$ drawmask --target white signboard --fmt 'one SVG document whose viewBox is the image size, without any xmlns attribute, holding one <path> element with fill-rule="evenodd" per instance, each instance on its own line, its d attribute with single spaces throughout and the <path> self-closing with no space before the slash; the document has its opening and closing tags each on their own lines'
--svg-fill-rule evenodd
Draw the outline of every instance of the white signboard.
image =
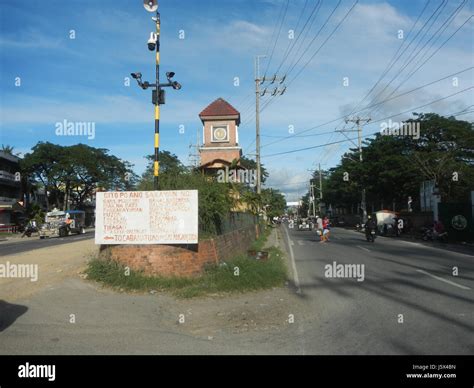
<svg viewBox="0 0 474 388">
<path fill-rule="evenodd" d="M 96 198 L 95 244 L 193 244 L 198 242 L 198 190 L 180 190 L 178 191 L 147 191 L 125 192 L 97 192 Z"/>
</svg>

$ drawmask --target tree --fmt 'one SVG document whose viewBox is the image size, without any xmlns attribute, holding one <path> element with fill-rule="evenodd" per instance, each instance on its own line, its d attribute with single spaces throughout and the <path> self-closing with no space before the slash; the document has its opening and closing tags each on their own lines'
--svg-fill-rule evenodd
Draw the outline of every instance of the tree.
<svg viewBox="0 0 474 388">
<path fill-rule="evenodd" d="M 160 189 L 169 188 L 167 189 L 172 189 L 174 179 L 180 175 L 188 171 L 186 167 L 182 163 L 175 154 L 173 154 L 166 150 L 160 151 L 159 162 L 159 183 Z M 146 169 L 142 176 L 138 186 L 138 190 L 153 190 L 154 186 L 154 155 L 147 155 L 148 164 Z"/>
<path fill-rule="evenodd" d="M 267 189 L 263 189 L 261 194 L 262 198 L 263 207 L 265 208 L 267 216 L 271 218 L 276 216 L 280 216 L 285 213 L 286 207 L 286 199 L 279 191 L 274 189 L 269 188 Z"/>
<path fill-rule="evenodd" d="M 160 163 L 159 186 L 160 190 L 199 190 L 198 202 L 199 212 L 199 227 L 202 233 L 202 236 L 218 234 L 222 232 L 224 223 L 228 218 L 235 203 L 230 193 L 230 188 L 228 185 L 216 183 L 212 178 L 201 174 L 198 170 L 188 170 L 181 162 L 176 155 L 172 154 L 168 151 L 160 151 Z M 138 190 L 153 190 L 154 183 L 153 168 L 154 156 L 146 156 L 150 162 L 142 176 L 138 185 Z"/>
<path fill-rule="evenodd" d="M 248 170 L 257 170 L 257 162 L 252 159 L 243 156 L 239 159 L 240 165 L 240 166 Z M 265 168 L 263 164 L 261 164 L 261 183 L 264 184 L 269 175 L 268 171 Z"/>
<path fill-rule="evenodd" d="M 21 154 L 19 153 L 14 153 L 14 147 L 9 145 L 4 145 L 2 144 L 0 151 L 1 151 L 9 155 L 15 156 L 19 156 Z"/>
<path fill-rule="evenodd" d="M 407 121 L 411 123 L 420 123 L 420 139 L 416 140 L 408 139 L 407 144 L 414 150 L 406 156 L 415 164 L 417 173 L 427 180 L 434 180 L 441 195 L 442 201 L 466 201 L 470 191 L 474 189 L 474 133 L 471 122 L 457 120 L 453 117 L 447 118 L 433 113 L 427 114 L 416 114 L 417 119 Z"/>
<path fill-rule="evenodd" d="M 410 195 L 416 203 L 421 183 L 425 180 L 435 180 L 444 202 L 468 201 L 469 192 L 474 189 L 474 135 L 471 123 L 441 116 L 433 113 L 425 114 L 414 113 L 414 118 L 406 121 L 406 124 L 419 125 L 420 129 L 419 136 L 386 136 L 378 134 L 373 138 L 363 142 L 363 162 L 358 161 L 358 150 L 352 149 L 344 154 L 339 165 L 329 170 L 329 175 L 323 182 L 325 202 L 350 209 L 354 203 L 361 203 L 361 189 L 365 188 L 368 208 L 391 208 L 394 202 L 398 211 L 406 208 L 407 199 Z"/>
<path fill-rule="evenodd" d="M 132 165 L 108 153 L 108 149 L 96 148 L 81 144 L 70 146 L 62 146 L 49 143 L 40 142 L 32 148 L 32 153 L 26 154 L 20 165 L 24 174 L 28 175 L 31 181 L 39 181 L 44 187 L 48 197 L 48 204 L 54 204 L 57 208 L 64 207 L 69 207 L 69 203 L 75 207 L 80 208 L 84 206 L 86 199 L 91 198 L 97 189 L 132 190 L 137 177 L 132 170 Z"/>
</svg>

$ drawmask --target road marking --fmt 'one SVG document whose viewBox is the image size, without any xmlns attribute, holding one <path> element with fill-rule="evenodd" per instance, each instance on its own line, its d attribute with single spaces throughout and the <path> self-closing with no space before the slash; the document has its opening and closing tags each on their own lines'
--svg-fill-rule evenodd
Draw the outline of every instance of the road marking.
<svg viewBox="0 0 474 388">
<path fill-rule="evenodd" d="M 364 247 L 357 245 L 357 247 L 364 250 L 368 252 L 370 252 L 370 250 Z"/>
<path fill-rule="evenodd" d="M 294 275 L 294 279 L 295 285 L 297 288 L 297 293 L 300 294 L 301 292 L 299 279 L 296 267 L 292 245 L 294 245 L 292 241 L 289 236 L 288 232 L 286 228 L 284 228 L 285 232 L 286 235 L 289 242 L 290 257 L 292 268 Z"/>
<path fill-rule="evenodd" d="M 470 290 L 470 288 L 445 279 L 429 273 L 429 272 L 422 270 L 418 270 L 416 271 L 424 274 L 441 281 L 447 283 L 465 290 Z"/>
<path fill-rule="evenodd" d="M 297 240 L 298 245 L 302 246 L 305 245 L 303 241 L 301 240 Z"/>
</svg>

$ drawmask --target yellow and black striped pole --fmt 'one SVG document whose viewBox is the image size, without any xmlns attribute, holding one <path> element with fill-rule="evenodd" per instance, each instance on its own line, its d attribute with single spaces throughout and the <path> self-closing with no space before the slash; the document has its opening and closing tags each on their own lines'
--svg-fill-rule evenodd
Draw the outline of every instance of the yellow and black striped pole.
<svg viewBox="0 0 474 388">
<path fill-rule="evenodd" d="M 160 104 L 159 98 L 160 94 L 159 77 L 160 53 L 160 15 L 157 11 L 156 20 L 156 33 L 157 37 L 156 44 L 156 97 L 154 102 L 155 106 L 155 124 L 154 147 L 154 190 L 159 190 L 159 140 Z"/>
<path fill-rule="evenodd" d="M 160 99 L 160 33 L 160 15 L 158 11 L 156 14 L 156 88 L 155 109 L 155 159 L 153 165 L 153 188 L 158 191 L 158 176 L 160 172 Z"/>
</svg>

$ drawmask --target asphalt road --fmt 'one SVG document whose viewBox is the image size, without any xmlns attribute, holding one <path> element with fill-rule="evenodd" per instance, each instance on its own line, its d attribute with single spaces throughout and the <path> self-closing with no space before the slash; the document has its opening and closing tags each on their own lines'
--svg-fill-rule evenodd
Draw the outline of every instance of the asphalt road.
<svg viewBox="0 0 474 388">
<path fill-rule="evenodd" d="M 217 296 L 182 301 L 165 294 L 129 294 L 101 288 L 95 283 L 82 280 L 79 276 L 67 277 L 55 283 L 48 283 L 45 288 L 27 298 L 13 300 L 0 292 L 0 354 L 318 354 L 341 355 L 389 354 L 414 355 L 474 354 L 474 256 L 438 249 L 420 244 L 379 237 L 374 244 L 366 242 L 362 233 L 336 228 L 332 230 L 331 242 L 320 245 L 314 232 L 300 232 L 280 226 L 278 244 L 287 247 L 291 272 L 296 274 L 289 287 L 233 296 Z M 325 266 L 334 264 L 363 265 L 363 281 L 348 277 L 329 278 Z M 186 323 L 180 325 L 177 320 L 181 313 L 186 317 Z M 453 267 L 458 267 L 458 276 L 453 276 Z M 61 260 L 67 265 L 70 260 L 66 257 Z"/>
<path fill-rule="evenodd" d="M 86 233 L 81 235 L 75 234 L 65 237 L 59 237 L 40 239 L 36 234 L 31 237 L 17 238 L 0 242 L 0 257 L 4 256 L 33 250 L 48 247 L 76 242 L 82 240 L 90 239 L 94 238 L 94 230 L 87 230 Z"/>
<path fill-rule="evenodd" d="M 363 235 L 354 231 L 337 228 L 333 229 L 330 243 L 320 244 L 314 232 L 300 232 L 283 225 L 287 245 L 293 256 L 296 291 L 305 302 L 304 319 L 300 320 L 300 330 L 304 339 L 301 343 L 301 353 L 314 354 L 474 354 L 474 256 L 425 246 L 421 244 L 380 237 L 373 243 L 366 242 Z M 327 277 L 325 265 L 334 264 L 364 264 L 364 279 Z M 453 268 L 458 267 L 458 276 L 453 276 Z"/>
</svg>

